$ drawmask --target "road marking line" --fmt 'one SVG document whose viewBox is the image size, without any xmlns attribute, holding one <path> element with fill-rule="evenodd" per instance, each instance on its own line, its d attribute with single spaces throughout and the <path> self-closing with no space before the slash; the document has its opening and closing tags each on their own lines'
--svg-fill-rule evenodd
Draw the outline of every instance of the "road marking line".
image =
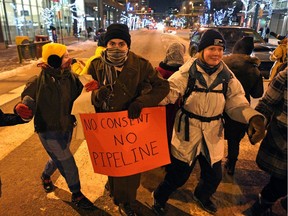
<svg viewBox="0 0 288 216">
<path fill-rule="evenodd" d="M 34 125 L 33 121 L 30 121 L 29 123 L 17 125 L 15 126 L 5 127 L 1 129 L 0 140 L 1 138 L 0 147 L 0 160 L 1 160 L 5 157 L 11 152 L 19 146 L 24 143 L 25 139 L 26 140 L 34 134 Z"/>
<path fill-rule="evenodd" d="M 21 94 L 23 91 L 25 87 L 25 85 L 23 85 L 19 87 L 8 92 L 8 93 L 0 95 L 0 106 L 1 106 L 21 96 Z"/>
</svg>

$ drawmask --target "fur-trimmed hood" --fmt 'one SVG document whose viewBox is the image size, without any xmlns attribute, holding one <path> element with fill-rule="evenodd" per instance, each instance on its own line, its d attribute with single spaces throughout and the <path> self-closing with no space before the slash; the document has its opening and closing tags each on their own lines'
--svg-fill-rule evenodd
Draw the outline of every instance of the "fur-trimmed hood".
<svg viewBox="0 0 288 216">
<path fill-rule="evenodd" d="M 241 83 L 245 91 L 245 94 L 248 101 L 249 101 L 251 95 L 254 99 L 255 98 L 261 97 L 263 93 L 263 82 L 261 74 L 259 69 L 258 68 L 261 62 L 259 58 L 244 54 L 229 54 L 231 55 L 224 56 L 223 59 L 224 62 L 235 75 L 236 77 Z"/>
<path fill-rule="evenodd" d="M 259 66 L 261 62 L 259 58 L 250 56 L 245 54 L 231 54 L 223 57 L 223 61 L 227 64 L 227 62 L 235 67 L 243 66 L 243 65 L 247 66 L 247 64 L 251 64 L 257 67 Z M 233 69 L 232 71 L 234 72 Z"/>
</svg>

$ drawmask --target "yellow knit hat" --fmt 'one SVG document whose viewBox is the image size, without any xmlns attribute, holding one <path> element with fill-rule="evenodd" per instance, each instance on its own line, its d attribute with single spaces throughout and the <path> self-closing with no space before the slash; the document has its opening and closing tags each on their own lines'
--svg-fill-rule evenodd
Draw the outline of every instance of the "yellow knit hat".
<svg viewBox="0 0 288 216">
<path fill-rule="evenodd" d="M 57 43 L 47 43 L 49 44 L 45 44 L 42 48 L 42 62 L 49 65 L 54 68 L 59 68 L 61 65 L 63 55 L 67 52 L 67 48 L 65 45 Z"/>
</svg>

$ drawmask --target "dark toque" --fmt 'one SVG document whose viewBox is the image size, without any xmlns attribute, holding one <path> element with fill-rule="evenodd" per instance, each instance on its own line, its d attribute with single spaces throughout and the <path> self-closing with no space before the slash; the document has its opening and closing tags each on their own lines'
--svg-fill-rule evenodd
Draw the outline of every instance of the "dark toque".
<svg viewBox="0 0 288 216">
<path fill-rule="evenodd" d="M 105 46 L 107 46 L 107 43 L 112 39 L 120 39 L 124 40 L 127 44 L 130 49 L 131 41 L 131 37 L 129 33 L 129 29 L 127 25 L 123 24 L 114 23 L 116 24 L 111 24 L 111 25 L 107 27 L 107 32 L 105 34 Z"/>
<path fill-rule="evenodd" d="M 220 46 L 224 48 L 225 50 L 225 42 L 224 38 L 221 33 L 213 29 L 207 29 L 203 34 L 200 40 L 198 48 L 198 52 L 199 52 L 209 46 Z"/>
<path fill-rule="evenodd" d="M 233 48 L 232 53 L 235 54 L 242 54 L 251 55 L 252 51 L 253 51 L 254 47 L 253 37 L 243 37 L 243 38 L 237 41 Z"/>
</svg>

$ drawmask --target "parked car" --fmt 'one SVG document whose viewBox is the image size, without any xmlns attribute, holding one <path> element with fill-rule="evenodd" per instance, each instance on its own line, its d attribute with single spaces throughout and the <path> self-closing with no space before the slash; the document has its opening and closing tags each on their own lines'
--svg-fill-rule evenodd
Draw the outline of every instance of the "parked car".
<svg viewBox="0 0 288 216">
<path fill-rule="evenodd" d="M 269 59 L 270 54 L 269 52 L 273 51 L 276 47 L 276 45 L 270 44 L 265 42 L 258 32 L 250 28 L 241 27 L 235 26 L 219 26 L 215 27 L 202 27 L 195 31 L 191 33 L 190 37 L 189 52 L 190 56 L 196 55 L 198 45 L 202 34 L 205 30 L 210 29 L 215 29 L 219 31 L 224 37 L 226 41 L 226 48 L 224 52 L 225 55 L 231 53 L 234 45 L 239 39 L 245 36 L 250 36 L 254 38 L 254 50 L 252 54 L 257 57 L 261 60 L 261 65 L 260 63 L 259 69 L 265 79 L 269 79 L 270 70 L 274 62 Z"/>
</svg>

